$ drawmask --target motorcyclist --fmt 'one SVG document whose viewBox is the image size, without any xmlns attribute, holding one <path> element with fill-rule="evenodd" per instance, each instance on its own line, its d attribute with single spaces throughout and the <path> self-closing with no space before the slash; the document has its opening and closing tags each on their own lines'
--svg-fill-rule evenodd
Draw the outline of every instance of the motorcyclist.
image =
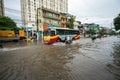
<svg viewBox="0 0 120 80">
<path fill-rule="evenodd" d="M 91 38 L 92 42 L 95 42 L 96 38 L 97 37 L 93 34 L 92 33 Z"/>
<path fill-rule="evenodd" d="M 70 36 L 66 36 L 65 40 L 65 44 L 71 44 L 72 42 L 72 40 Z"/>
</svg>

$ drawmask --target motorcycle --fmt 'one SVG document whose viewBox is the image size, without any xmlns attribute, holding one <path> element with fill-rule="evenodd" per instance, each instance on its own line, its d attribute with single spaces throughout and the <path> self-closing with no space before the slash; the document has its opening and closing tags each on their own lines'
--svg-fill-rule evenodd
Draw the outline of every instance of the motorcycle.
<svg viewBox="0 0 120 80">
<path fill-rule="evenodd" d="M 71 44 L 72 42 L 72 38 L 71 40 L 70 36 L 67 36 L 65 40 L 65 44 Z"/>
</svg>

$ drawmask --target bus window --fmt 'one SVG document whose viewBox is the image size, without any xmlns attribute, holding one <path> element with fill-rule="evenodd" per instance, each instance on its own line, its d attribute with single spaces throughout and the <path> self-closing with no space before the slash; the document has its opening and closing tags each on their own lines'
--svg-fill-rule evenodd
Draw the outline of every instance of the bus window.
<svg viewBox="0 0 120 80">
<path fill-rule="evenodd" d="M 56 29 L 57 33 L 57 34 L 62 35 L 64 35 L 64 30 Z"/>
<path fill-rule="evenodd" d="M 76 34 L 80 34 L 78 30 L 74 30 L 62 29 L 56 29 L 56 34 L 63 35 L 71 35 Z"/>
<path fill-rule="evenodd" d="M 69 31 L 67 30 L 65 30 L 65 35 L 69 35 Z"/>
<path fill-rule="evenodd" d="M 69 34 L 72 35 L 73 33 L 73 31 L 71 30 L 69 30 Z"/>
<path fill-rule="evenodd" d="M 73 31 L 73 34 L 79 34 L 79 31 Z"/>
<path fill-rule="evenodd" d="M 55 31 L 51 31 L 51 36 L 55 36 Z"/>
<path fill-rule="evenodd" d="M 77 34 L 80 34 L 80 32 L 78 31 L 74 32 Z"/>
</svg>

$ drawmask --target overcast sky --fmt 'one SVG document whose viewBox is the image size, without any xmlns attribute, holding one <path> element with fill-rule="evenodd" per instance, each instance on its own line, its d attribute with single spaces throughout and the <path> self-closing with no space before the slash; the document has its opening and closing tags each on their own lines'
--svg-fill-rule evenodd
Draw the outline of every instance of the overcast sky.
<svg viewBox="0 0 120 80">
<path fill-rule="evenodd" d="M 97 23 L 101 25 L 102 26 L 111 27 L 111 23 L 112 23 L 114 17 L 117 16 L 118 13 L 119 15 L 120 11 L 120 0 L 68 0 L 68 12 L 73 15 L 75 15 L 77 20 L 81 21 L 83 23 L 87 22 L 90 23 Z M 20 10 L 20 0 L 5 0 L 5 7 L 11 8 L 13 9 Z M 14 15 L 9 12 L 7 12 L 7 15 Z M 14 16 L 16 16 L 15 14 Z"/>
<path fill-rule="evenodd" d="M 71 13 L 75 15 L 76 15 L 77 20 L 80 20 L 82 23 L 87 22 L 92 22 L 100 24 L 102 26 L 111 27 L 112 21 L 113 23 L 113 19 L 116 15 L 117 16 L 118 13 L 120 13 L 120 0 L 69 0 L 69 13 Z"/>
</svg>

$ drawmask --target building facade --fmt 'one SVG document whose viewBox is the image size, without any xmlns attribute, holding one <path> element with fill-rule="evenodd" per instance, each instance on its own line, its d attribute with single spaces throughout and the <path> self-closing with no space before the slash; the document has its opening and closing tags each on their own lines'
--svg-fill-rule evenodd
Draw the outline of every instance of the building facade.
<svg viewBox="0 0 120 80">
<path fill-rule="evenodd" d="M 49 27 L 60 27 L 61 17 L 60 18 L 60 13 L 52 10 L 51 9 L 43 8 L 39 8 L 38 10 L 37 23 L 37 29 L 41 31 Z"/>
<path fill-rule="evenodd" d="M 74 24 L 74 29 L 76 29 L 80 30 L 81 26 L 82 26 L 80 21 L 75 21 Z"/>
<path fill-rule="evenodd" d="M 50 22 L 59 25 L 58 24 L 58 23 L 61 24 L 57 21 L 60 19 L 56 19 L 55 18 L 56 17 L 52 17 L 55 19 L 52 19 L 51 22 L 50 19 L 52 18 L 50 18 L 48 19 L 47 15 L 58 16 L 60 16 L 60 13 L 67 13 L 68 11 L 68 0 L 21 0 L 21 8 L 22 18 L 22 22 L 24 26 L 30 26 L 34 27 L 38 25 L 36 25 L 37 17 L 38 10 L 40 11 L 42 11 L 43 15 L 44 13 L 45 15 L 38 16 L 43 19 L 42 20 L 44 23 L 43 23 L 39 23 L 43 25 L 46 21 L 46 25 L 47 24 Z M 41 10 L 38 9 L 43 9 Z M 43 20 L 44 17 L 44 22 Z"/>
<path fill-rule="evenodd" d="M 4 16 L 4 4 L 3 0 L 0 0 L 0 16 Z"/>
<path fill-rule="evenodd" d="M 61 13 L 60 15 L 61 21 L 60 26 L 64 28 L 66 28 L 67 18 L 65 13 Z"/>
</svg>

